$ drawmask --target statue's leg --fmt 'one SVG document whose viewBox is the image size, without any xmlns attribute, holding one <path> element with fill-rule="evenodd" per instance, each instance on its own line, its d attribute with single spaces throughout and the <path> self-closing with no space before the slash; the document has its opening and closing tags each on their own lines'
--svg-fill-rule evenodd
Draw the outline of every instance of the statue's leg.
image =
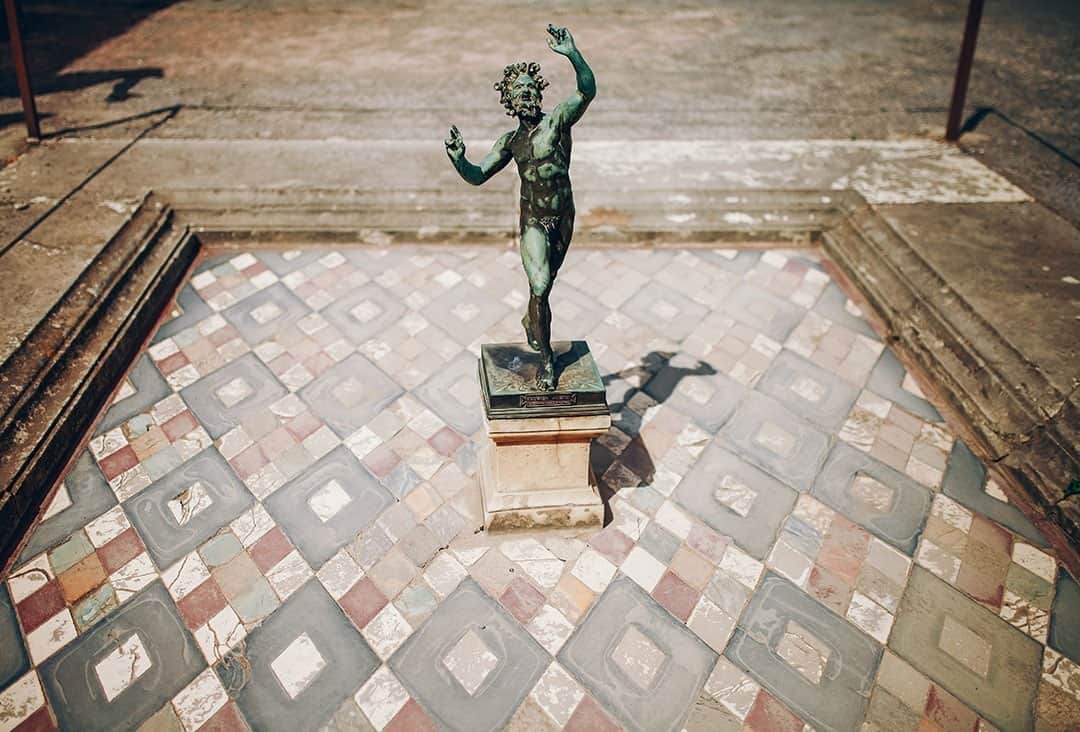
<svg viewBox="0 0 1080 732">
<path fill-rule="evenodd" d="M 541 357 L 541 366 L 536 379 L 538 388 L 545 390 L 553 390 L 555 386 L 554 365 L 550 334 L 551 316 L 549 298 L 552 282 L 550 262 L 550 244 L 547 234 L 542 228 L 530 226 L 523 232 L 520 246 L 523 265 L 530 285 L 530 298 L 528 308 L 529 329 Z"/>
</svg>

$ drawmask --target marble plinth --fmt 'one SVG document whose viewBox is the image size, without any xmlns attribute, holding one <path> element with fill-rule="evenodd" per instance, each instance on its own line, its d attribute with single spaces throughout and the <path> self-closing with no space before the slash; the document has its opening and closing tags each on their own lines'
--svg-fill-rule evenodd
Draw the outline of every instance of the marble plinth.
<svg viewBox="0 0 1080 732">
<path fill-rule="evenodd" d="M 494 531 L 531 528 L 600 526 L 603 518 L 603 506 L 589 460 L 592 440 L 608 431 L 611 424 L 603 383 L 587 344 L 579 341 L 552 344 L 557 357 L 558 389 L 552 393 L 536 390 L 534 383 L 539 357 L 524 344 L 486 344 L 481 347 L 480 377 L 489 441 L 481 455 L 481 482 L 485 529 Z"/>
</svg>

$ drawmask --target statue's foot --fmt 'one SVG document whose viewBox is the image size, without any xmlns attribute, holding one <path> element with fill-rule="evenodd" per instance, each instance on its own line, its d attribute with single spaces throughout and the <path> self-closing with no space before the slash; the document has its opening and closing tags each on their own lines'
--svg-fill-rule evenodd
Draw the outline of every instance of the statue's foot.
<svg viewBox="0 0 1080 732">
<path fill-rule="evenodd" d="M 536 385 L 538 389 L 545 391 L 555 391 L 555 385 L 554 366 L 552 360 L 546 358 L 542 363 L 537 372 L 536 379 Z"/>
<path fill-rule="evenodd" d="M 531 325 L 527 312 L 522 318 L 521 323 L 525 331 L 527 341 L 530 347 L 535 351 L 540 352 L 540 345 L 538 341 L 533 335 Z"/>
</svg>

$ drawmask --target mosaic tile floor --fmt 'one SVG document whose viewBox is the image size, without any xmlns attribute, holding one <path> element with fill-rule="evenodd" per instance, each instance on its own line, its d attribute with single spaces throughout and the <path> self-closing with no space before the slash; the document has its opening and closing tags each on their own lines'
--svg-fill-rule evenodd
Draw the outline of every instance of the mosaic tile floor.
<svg viewBox="0 0 1080 732">
<path fill-rule="evenodd" d="M 489 537 L 480 533 L 477 452 L 484 438 L 475 368 L 480 342 L 518 340 L 526 285 L 513 249 L 430 248 L 241 253 L 212 257 L 199 266 L 54 496 L 0 591 L 0 729 L 378 730 L 969 730 L 1076 729 L 1080 719 L 1080 588 L 1062 572 L 1040 534 L 1006 498 L 810 252 L 711 250 L 573 250 L 555 287 L 555 332 L 588 338 L 605 375 L 616 424 L 594 447 L 593 462 L 613 518 L 597 532 Z"/>
</svg>

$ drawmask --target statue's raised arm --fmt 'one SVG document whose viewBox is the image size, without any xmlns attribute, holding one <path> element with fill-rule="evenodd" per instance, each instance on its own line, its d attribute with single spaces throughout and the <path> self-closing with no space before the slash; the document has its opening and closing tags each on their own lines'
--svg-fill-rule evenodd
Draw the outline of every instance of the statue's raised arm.
<svg viewBox="0 0 1080 732">
<path fill-rule="evenodd" d="M 549 24 L 546 31 L 549 33 L 548 44 L 553 51 L 567 57 L 575 69 L 577 85 L 577 91 L 569 98 L 556 106 L 552 114 L 560 124 L 572 125 L 578 121 L 596 94 L 596 82 L 592 71 L 578 49 L 571 34 L 567 28 Z"/>
</svg>

